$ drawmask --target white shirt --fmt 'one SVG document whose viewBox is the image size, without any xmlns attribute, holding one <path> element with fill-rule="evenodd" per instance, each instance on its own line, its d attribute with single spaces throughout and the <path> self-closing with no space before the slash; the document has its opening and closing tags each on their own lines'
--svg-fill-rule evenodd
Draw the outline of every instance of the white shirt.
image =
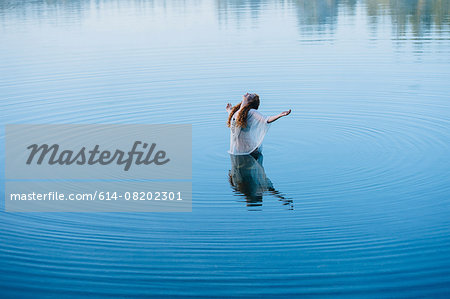
<svg viewBox="0 0 450 299">
<path fill-rule="evenodd" d="M 242 128 L 236 125 L 236 120 L 235 120 L 237 112 L 233 115 L 231 120 L 230 129 L 230 148 L 229 153 L 235 155 L 244 155 L 249 154 L 261 147 L 264 138 L 270 126 L 270 124 L 266 121 L 270 118 L 264 116 L 254 109 L 250 109 L 248 113 L 247 120 L 247 124 L 246 128 Z"/>
</svg>

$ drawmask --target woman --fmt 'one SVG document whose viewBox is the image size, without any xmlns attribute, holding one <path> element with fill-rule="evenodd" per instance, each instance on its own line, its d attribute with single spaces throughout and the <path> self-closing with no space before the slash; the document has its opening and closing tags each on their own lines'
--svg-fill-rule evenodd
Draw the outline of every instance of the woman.
<svg viewBox="0 0 450 299">
<path fill-rule="evenodd" d="M 258 154 L 261 150 L 262 142 L 266 133 L 271 123 L 282 117 L 290 114 L 291 110 L 285 111 L 275 116 L 265 117 L 257 111 L 260 103 L 259 96 L 253 93 L 252 94 L 246 93 L 240 103 L 233 107 L 230 103 L 227 104 L 226 109 L 229 114 L 227 124 L 231 131 L 230 140 L 230 148 L 229 153 L 235 155 Z"/>
</svg>

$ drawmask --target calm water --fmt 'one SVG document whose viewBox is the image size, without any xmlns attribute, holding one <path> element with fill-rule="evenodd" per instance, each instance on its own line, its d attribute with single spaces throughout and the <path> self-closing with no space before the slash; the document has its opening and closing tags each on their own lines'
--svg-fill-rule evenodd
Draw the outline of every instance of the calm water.
<svg viewBox="0 0 450 299">
<path fill-rule="evenodd" d="M 191 296 L 252 295 L 307 295 L 381 297 L 450 296 L 450 0 L 280 1 L 137 1 L 0 1 L 0 124 L 16 123 L 193 123 L 193 213 L 94 214 L 90 213 L 0 213 L 0 284 L 2 296 L 121 296 L 178 295 Z M 273 124 L 265 141 L 263 165 L 247 162 L 268 185 L 260 188 L 251 176 L 235 170 L 228 154 L 229 131 L 225 126 L 227 101 L 237 103 L 244 92 L 257 92 L 262 98 L 261 113 L 274 114 L 291 107 L 292 115 Z M 1 166 L 4 170 L 4 128 L 1 132 Z M 4 183 L 0 191 L 4 199 Z"/>
</svg>

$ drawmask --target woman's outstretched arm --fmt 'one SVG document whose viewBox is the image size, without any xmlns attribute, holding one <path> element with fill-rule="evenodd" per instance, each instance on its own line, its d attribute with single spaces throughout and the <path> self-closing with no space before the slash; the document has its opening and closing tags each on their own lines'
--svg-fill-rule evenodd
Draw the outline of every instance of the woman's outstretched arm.
<svg viewBox="0 0 450 299">
<path fill-rule="evenodd" d="M 277 120 L 282 117 L 289 115 L 291 113 L 291 109 L 290 109 L 287 111 L 282 112 L 279 114 L 274 116 L 270 116 L 267 121 L 267 123 L 271 123 Z"/>
</svg>

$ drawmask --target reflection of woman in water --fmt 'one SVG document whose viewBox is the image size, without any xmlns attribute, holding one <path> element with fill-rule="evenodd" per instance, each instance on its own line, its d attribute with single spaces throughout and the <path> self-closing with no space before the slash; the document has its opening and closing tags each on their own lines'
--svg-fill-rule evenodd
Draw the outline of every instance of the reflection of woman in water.
<svg viewBox="0 0 450 299">
<path fill-rule="evenodd" d="M 271 182 L 266 176 L 262 163 L 262 156 L 261 152 L 263 139 L 271 123 L 282 117 L 290 114 L 291 110 L 285 111 L 275 116 L 265 117 L 257 111 L 260 103 L 259 95 L 246 93 L 240 103 L 233 107 L 229 102 L 226 107 L 229 115 L 227 124 L 230 128 L 230 153 L 232 168 L 229 174 L 230 183 L 235 190 L 241 193 L 245 196 L 249 206 L 261 205 L 263 193 L 267 191 L 280 199 L 286 204 L 293 202 L 284 198 L 279 192 L 275 190 Z"/>
<path fill-rule="evenodd" d="M 261 152 L 261 148 L 262 142 L 270 124 L 282 117 L 290 114 L 291 110 L 285 111 L 275 116 L 265 117 L 257 111 L 260 103 L 259 95 L 252 93 L 253 94 L 246 93 L 240 103 L 233 107 L 229 102 L 226 107 L 229 115 L 227 124 L 231 131 L 230 140 L 230 148 L 229 153 L 235 155 L 243 155 Z"/>
<path fill-rule="evenodd" d="M 292 200 L 287 199 L 276 190 L 274 188 L 272 183 L 265 173 L 262 163 L 263 157 L 261 153 L 258 153 L 250 155 L 230 155 L 231 159 L 232 168 L 229 173 L 229 180 L 230 184 L 235 191 L 244 195 L 247 202 L 247 206 L 261 206 L 263 196 L 264 192 L 267 192 L 278 198 L 285 205 L 289 205 L 292 209 Z"/>
</svg>

